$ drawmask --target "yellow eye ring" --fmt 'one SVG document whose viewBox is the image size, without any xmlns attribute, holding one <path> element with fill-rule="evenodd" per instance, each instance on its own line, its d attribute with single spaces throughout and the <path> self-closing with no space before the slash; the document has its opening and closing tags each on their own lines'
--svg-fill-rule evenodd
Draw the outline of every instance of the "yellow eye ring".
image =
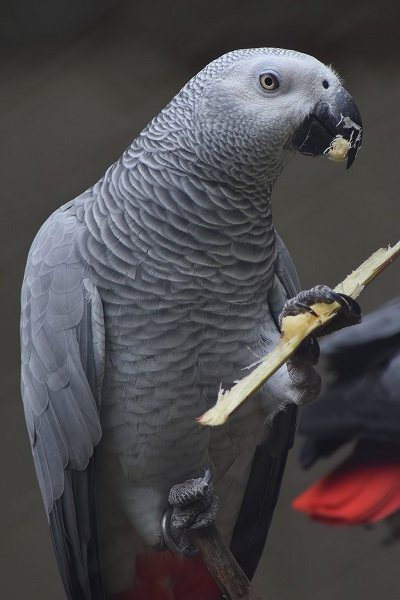
<svg viewBox="0 0 400 600">
<path fill-rule="evenodd" d="M 268 72 L 269 73 L 265 73 L 260 76 L 260 83 L 263 88 L 268 91 L 272 91 L 278 88 L 279 87 L 279 83 L 278 79 L 275 74 Z"/>
</svg>

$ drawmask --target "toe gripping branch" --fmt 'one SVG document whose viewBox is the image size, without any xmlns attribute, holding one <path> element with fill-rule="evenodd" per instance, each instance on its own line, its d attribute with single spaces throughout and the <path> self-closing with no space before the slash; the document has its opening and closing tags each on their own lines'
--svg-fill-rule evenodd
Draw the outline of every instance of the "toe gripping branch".
<svg viewBox="0 0 400 600">
<path fill-rule="evenodd" d="M 218 512 L 219 499 L 214 493 L 214 487 L 211 481 L 212 473 L 210 469 L 206 469 L 203 478 L 190 479 L 180 484 L 175 485 L 171 488 L 168 499 L 170 506 L 165 512 L 161 521 L 161 532 L 164 543 L 168 548 L 182 552 L 187 556 L 194 556 L 198 551 L 192 545 L 189 532 L 196 529 L 207 527 L 214 522 Z"/>
<path fill-rule="evenodd" d="M 204 477 L 190 480 L 172 487 L 169 496 L 170 507 L 165 511 L 161 520 L 161 534 L 163 542 L 169 550 L 181 552 L 190 558 L 199 553 L 226 600 L 260 600 L 252 588 L 250 582 L 240 567 L 229 549 L 224 542 L 214 522 L 217 514 L 219 501 L 218 497 L 214 495 L 214 487 L 211 481 L 212 474 L 210 469 L 206 469 Z"/>
<path fill-rule="evenodd" d="M 287 301 L 283 309 L 279 319 L 280 328 L 282 329 L 282 319 L 288 316 L 295 316 L 300 314 L 309 313 L 318 318 L 318 316 L 312 306 L 319 303 L 330 304 L 335 302 L 340 306 L 337 315 L 334 319 L 323 325 L 312 334 L 316 337 L 327 334 L 361 322 L 362 315 L 360 306 L 353 298 L 345 294 L 337 292 L 325 285 L 319 285 L 309 290 L 303 291 L 293 298 Z"/>
</svg>

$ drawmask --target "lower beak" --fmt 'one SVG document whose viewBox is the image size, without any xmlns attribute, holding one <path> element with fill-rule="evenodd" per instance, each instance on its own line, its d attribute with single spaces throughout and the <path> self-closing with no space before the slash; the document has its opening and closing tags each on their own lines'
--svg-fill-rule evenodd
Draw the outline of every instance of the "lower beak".
<svg viewBox="0 0 400 600">
<path fill-rule="evenodd" d="M 332 147 L 333 142 L 339 135 L 348 142 L 349 148 L 347 155 L 347 169 L 351 166 L 355 159 L 361 146 L 362 138 L 362 120 L 357 106 L 352 98 L 345 89 L 341 87 L 333 100 L 331 104 L 320 102 L 295 133 L 292 139 L 292 146 L 302 154 L 316 156 L 327 154 Z"/>
</svg>

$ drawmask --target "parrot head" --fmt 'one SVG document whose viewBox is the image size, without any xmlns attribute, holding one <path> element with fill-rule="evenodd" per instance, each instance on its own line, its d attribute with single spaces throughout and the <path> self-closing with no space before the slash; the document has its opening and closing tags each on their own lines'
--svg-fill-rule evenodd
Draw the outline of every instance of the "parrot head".
<svg viewBox="0 0 400 600">
<path fill-rule="evenodd" d="M 329 154 L 336 139 L 345 140 L 346 151 L 342 153 L 341 159 L 347 158 L 347 168 L 353 163 L 361 146 L 362 134 L 362 123 L 358 108 L 334 71 L 311 56 L 294 51 L 271 48 L 232 51 L 209 64 L 186 86 L 195 98 L 192 117 L 196 139 L 202 160 L 218 163 L 223 167 L 235 169 L 235 163 L 245 169 L 277 175 L 289 157 L 295 152 L 315 156 Z"/>
</svg>

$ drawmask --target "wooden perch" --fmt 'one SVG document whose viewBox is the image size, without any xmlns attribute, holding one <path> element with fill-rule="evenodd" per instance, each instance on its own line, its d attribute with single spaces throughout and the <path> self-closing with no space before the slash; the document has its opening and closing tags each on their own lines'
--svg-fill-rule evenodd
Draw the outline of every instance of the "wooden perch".
<svg viewBox="0 0 400 600">
<path fill-rule="evenodd" d="M 190 536 L 193 543 L 199 550 L 208 569 L 224 595 L 229 600 L 260 600 L 259 596 L 254 592 L 250 582 L 236 561 L 229 548 L 225 545 L 219 532 L 215 525 L 194 530 L 190 530 Z"/>
<path fill-rule="evenodd" d="M 247 376 L 240 381 L 229 391 L 220 390 L 216 405 L 197 419 L 203 425 L 217 426 L 225 423 L 231 413 L 237 409 L 239 405 L 256 392 L 284 363 L 294 352 L 303 340 L 317 328 L 331 320 L 340 308 L 339 304 L 335 302 L 330 304 L 320 303 L 316 304 L 311 307 L 318 316 L 308 313 L 285 317 L 282 323 L 283 334 L 277 347 L 265 357 L 259 365 Z M 377 251 L 335 288 L 335 291 L 356 298 L 366 286 L 380 273 L 400 255 L 400 241 L 392 248 L 382 248 Z"/>
</svg>

